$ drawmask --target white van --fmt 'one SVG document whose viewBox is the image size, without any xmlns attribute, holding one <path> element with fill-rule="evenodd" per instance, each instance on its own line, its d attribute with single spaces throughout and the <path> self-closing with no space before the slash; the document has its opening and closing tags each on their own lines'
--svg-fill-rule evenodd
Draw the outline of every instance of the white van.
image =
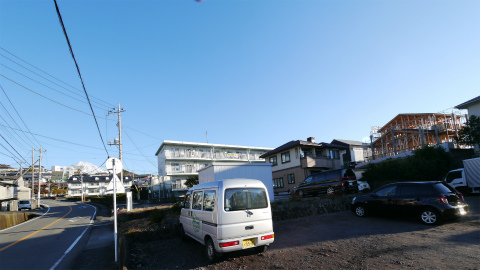
<svg viewBox="0 0 480 270">
<path fill-rule="evenodd" d="M 180 232 L 183 240 L 187 235 L 206 246 L 206 253 L 209 261 L 213 262 L 223 253 L 250 248 L 256 248 L 258 252 L 263 252 L 274 241 L 274 237 L 271 208 L 267 189 L 261 181 L 249 179 L 231 179 L 227 180 L 209 182 L 197 185 L 188 190 L 185 197 L 180 217 Z"/>
</svg>

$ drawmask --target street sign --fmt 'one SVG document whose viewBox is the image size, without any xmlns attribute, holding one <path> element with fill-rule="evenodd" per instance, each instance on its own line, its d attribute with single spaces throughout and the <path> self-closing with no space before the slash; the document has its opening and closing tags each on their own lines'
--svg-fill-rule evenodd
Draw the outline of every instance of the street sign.
<svg viewBox="0 0 480 270">
<path fill-rule="evenodd" d="M 117 158 L 113 157 L 109 158 L 108 158 L 106 162 L 106 167 L 109 171 L 113 171 L 114 165 L 117 172 L 121 172 L 123 169 L 123 164 L 121 160 Z"/>
</svg>

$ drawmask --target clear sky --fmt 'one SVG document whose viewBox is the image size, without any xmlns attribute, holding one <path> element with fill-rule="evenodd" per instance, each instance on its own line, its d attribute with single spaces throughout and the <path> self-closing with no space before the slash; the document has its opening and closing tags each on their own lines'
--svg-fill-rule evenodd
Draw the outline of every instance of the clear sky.
<svg viewBox="0 0 480 270">
<path fill-rule="evenodd" d="M 118 156 L 118 147 L 106 144 L 118 137 L 115 114 L 107 116 L 107 111 L 120 106 L 126 111 L 122 113 L 124 168 L 137 173 L 158 173 L 155 154 L 163 140 L 206 142 L 213 143 L 275 148 L 289 141 L 315 136 L 317 142 L 329 142 L 333 139 L 361 140 L 369 136 L 372 126 L 382 126 L 399 113 L 432 113 L 444 111 L 480 95 L 480 1 L 364 0 L 206 0 L 199 2 L 192 0 L 56 0 L 98 122 L 98 129 L 87 102 L 52 0 L 0 0 L 0 163 L 18 168 L 20 161 L 32 162 L 32 148 L 44 148 L 42 166 L 71 165 L 83 160 L 101 166 L 109 156 Z"/>
</svg>

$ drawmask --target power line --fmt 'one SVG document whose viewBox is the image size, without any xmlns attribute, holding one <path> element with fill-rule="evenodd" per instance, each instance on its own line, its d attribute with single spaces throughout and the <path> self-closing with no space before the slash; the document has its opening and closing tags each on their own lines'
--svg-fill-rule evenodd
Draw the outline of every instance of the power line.
<svg viewBox="0 0 480 270">
<path fill-rule="evenodd" d="M 150 161 L 150 165 L 151 163 L 156 169 L 157 167 L 157 165 L 153 164 L 144 154 L 137 146 L 130 137 L 126 131 L 124 131 L 125 133 L 132 143 L 136 148 L 149 163 Z"/>
<path fill-rule="evenodd" d="M 86 104 L 88 102 L 86 102 L 75 97 L 69 95 L 51 87 L 30 77 L 11 68 L 6 66 L 5 65 L 0 63 L 0 65 L 1 65 L 9 69 L 14 72 L 23 76 L 31 80 L 32 81 L 37 83 L 58 93 L 66 96 L 75 100 Z M 94 106 L 100 109 L 106 109 L 96 106 Z M 81 96 L 77 93 L 73 93 L 75 94 Z"/>
<path fill-rule="evenodd" d="M 1 85 L 0 84 L 0 88 L 1 88 L 3 92 L 10 104 L 12 106 L 16 113 L 19 118 L 27 129 L 30 131 L 28 127 L 23 120 L 23 119 L 18 112 L 5 91 Z M 17 126 L 20 130 L 20 127 L 14 119 L 6 109 L 0 101 L 0 103 L 7 113 Z M 31 141 L 29 137 L 25 135 L 26 138 L 29 139 L 32 144 L 34 145 L 36 144 L 32 141 Z M 32 137 L 34 139 L 40 146 L 40 144 L 33 135 Z"/>
<path fill-rule="evenodd" d="M 109 154 L 105 144 L 102 136 L 100 130 L 98 123 L 89 98 L 80 72 L 79 67 L 76 60 L 69 40 L 63 21 L 59 10 L 58 5 L 56 0 L 54 0 L 55 5 L 58 18 L 63 30 L 65 38 L 66 38 L 72 58 L 73 58 L 79 77 L 87 99 L 94 118 L 101 141 L 107 154 L 108 157 L 110 155 Z"/>
<path fill-rule="evenodd" d="M 0 138 L 1 136 L 3 140 L 4 139 L 11 148 L 22 158 L 23 158 L 19 152 L 18 154 L 18 151 L 4 138 L 3 135 L 0 134 Z M 26 162 L 25 158 L 24 161 L 25 162 Z M 7 150 L 8 152 L 8 149 Z"/>
<path fill-rule="evenodd" d="M 77 91 L 81 92 L 83 91 L 61 80 L 50 74 L 31 64 L 17 56 L 5 49 L 0 46 L 0 49 L 4 51 L 19 60 L 23 62 L 41 72 L 62 83 Z M 14 63 L 35 74 L 57 85 L 59 84 L 57 84 L 46 78 L 26 67 L 11 59 L 3 54 L 0 53 L 0 55 Z M 114 106 L 105 101 L 95 97 L 92 97 L 98 101 L 104 103 L 103 107 L 104 106 L 108 107 L 109 108 Z M 58 85 L 68 91 L 71 91 L 67 89 L 66 88 Z"/>
<path fill-rule="evenodd" d="M 86 147 L 88 148 L 97 149 L 101 150 L 101 148 L 94 147 L 80 144 L 63 140 L 46 136 L 30 132 L 27 132 L 37 136 L 46 138 L 57 141 L 61 142 L 75 145 L 80 146 Z M 3 125 L 0 124 L 0 127 L 7 127 L 11 129 L 16 129 L 14 128 Z M 28 131 L 24 131 L 22 132 L 26 132 Z"/>
<path fill-rule="evenodd" d="M 22 87 L 42 97 L 55 103 L 65 107 L 73 110 L 87 115 L 91 115 L 91 114 L 81 111 L 77 109 L 73 108 L 61 103 L 47 97 L 23 85 L 15 81 L 10 78 L 9 78 L 2 74 L 0 74 L 0 76 L 1 76 Z"/>
</svg>

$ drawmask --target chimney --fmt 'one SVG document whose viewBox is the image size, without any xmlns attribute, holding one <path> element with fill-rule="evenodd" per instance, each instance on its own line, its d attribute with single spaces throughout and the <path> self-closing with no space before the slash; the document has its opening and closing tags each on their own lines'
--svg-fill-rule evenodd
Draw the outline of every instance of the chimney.
<svg viewBox="0 0 480 270">
<path fill-rule="evenodd" d="M 315 137 L 309 137 L 308 136 L 307 141 L 311 143 L 315 143 Z"/>
</svg>

